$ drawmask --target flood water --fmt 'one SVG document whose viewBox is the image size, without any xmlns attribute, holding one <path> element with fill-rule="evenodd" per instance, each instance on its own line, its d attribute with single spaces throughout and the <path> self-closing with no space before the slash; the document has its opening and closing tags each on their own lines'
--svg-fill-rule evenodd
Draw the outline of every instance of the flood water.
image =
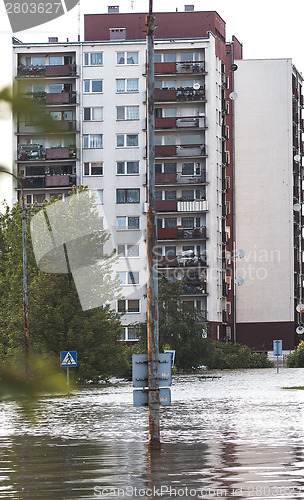
<svg viewBox="0 0 304 500">
<path fill-rule="evenodd" d="M 75 390 L 70 396 L 48 396 L 41 398 L 34 409 L 35 419 L 31 418 L 25 408 L 12 401 L 0 402 L 0 499 L 57 500 L 110 498 L 202 498 L 275 499 L 304 498 L 304 390 L 283 390 L 283 386 L 304 386 L 304 369 L 281 368 L 279 373 L 274 369 L 212 372 L 222 378 L 201 380 L 197 375 L 173 377 L 172 405 L 161 408 L 161 429 L 162 451 L 150 453 L 147 449 L 148 408 L 132 408 L 132 383 L 122 382 L 108 386 L 92 387 Z"/>
</svg>

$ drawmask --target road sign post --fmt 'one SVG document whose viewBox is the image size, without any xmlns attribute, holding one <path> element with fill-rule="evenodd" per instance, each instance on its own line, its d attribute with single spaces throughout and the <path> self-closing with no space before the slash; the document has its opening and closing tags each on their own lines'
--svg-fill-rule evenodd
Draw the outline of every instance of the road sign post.
<svg viewBox="0 0 304 500">
<path fill-rule="evenodd" d="M 68 390 L 70 385 L 69 368 L 72 367 L 76 367 L 77 365 L 77 351 L 61 351 L 60 354 L 60 366 L 62 367 L 66 367 L 67 371 L 67 384 Z"/>
<path fill-rule="evenodd" d="M 277 373 L 279 373 L 279 356 L 282 356 L 282 340 L 273 340 L 273 355 L 276 356 L 277 360 Z"/>
</svg>

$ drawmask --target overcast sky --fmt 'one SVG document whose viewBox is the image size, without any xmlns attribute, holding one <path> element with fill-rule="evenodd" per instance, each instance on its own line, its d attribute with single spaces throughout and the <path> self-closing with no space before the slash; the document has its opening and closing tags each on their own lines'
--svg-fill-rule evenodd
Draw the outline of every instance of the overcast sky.
<svg viewBox="0 0 304 500">
<path fill-rule="evenodd" d="M 304 0 L 289 0 L 289 2 L 280 2 L 276 0 L 256 0 L 250 2 L 246 0 L 195 0 L 153 0 L 154 11 L 183 11 L 185 4 L 193 4 L 196 10 L 216 10 L 226 23 L 227 41 L 234 35 L 243 43 L 243 55 L 244 59 L 257 58 L 291 58 L 299 71 L 304 74 L 304 40 L 303 31 L 304 9 Z M 81 26 L 81 37 L 82 39 L 83 13 L 102 13 L 107 12 L 107 5 L 120 5 L 120 12 L 147 12 L 150 0 L 80 0 L 80 24 L 78 21 L 79 15 L 77 7 L 60 18 L 46 24 L 21 32 L 13 34 L 23 42 L 47 42 L 49 36 L 58 36 L 60 41 L 66 41 L 67 37 L 71 41 L 77 41 L 79 23 Z M 4 7 L 4 2 L 0 0 L 0 36 L 1 56 L 0 89 L 11 82 L 11 40 L 12 34 L 9 22 Z M 8 128 L 0 124 L 0 135 L 2 145 L 0 163 L 6 163 L 9 159 L 9 155 L 5 153 L 3 146 L 9 138 L 4 135 Z"/>
</svg>

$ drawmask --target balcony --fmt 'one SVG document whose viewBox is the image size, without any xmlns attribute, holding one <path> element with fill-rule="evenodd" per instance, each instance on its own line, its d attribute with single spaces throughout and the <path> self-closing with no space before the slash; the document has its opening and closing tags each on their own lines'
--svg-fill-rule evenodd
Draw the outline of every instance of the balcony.
<svg viewBox="0 0 304 500">
<path fill-rule="evenodd" d="M 203 212 L 208 211 L 208 202 L 205 200 L 198 200 L 190 201 L 184 200 L 186 201 L 177 201 L 177 211 L 180 212 Z"/>
<path fill-rule="evenodd" d="M 158 259 L 158 268 L 165 268 L 188 267 L 192 267 L 197 268 L 202 267 L 206 267 L 206 260 L 202 258 L 204 257 L 198 256 L 186 257 L 182 255 L 170 255 L 166 256 L 160 256 Z M 196 278 L 199 282 L 199 276 L 195 276 L 195 280 Z"/>
<path fill-rule="evenodd" d="M 196 240 L 201 239 L 206 239 L 207 237 L 206 231 L 206 227 L 202 226 L 201 227 L 191 228 L 178 227 L 168 228 L 158 228 L 157 233 L 157 238 L 160 240 L 166 239 L 183 240 L 188 240 L 192 239 Z"/>
<path fill-rule="evenodd" d="M 60 76 L 58 77 L 65 76 L 76 76 L 76 64 L 62 65 L 24 65 L 20 64 L 18 68 L 17 76 L 22 78 L 27 77 L 51 77 Z"/>
<path fill-rule="evenodd" d="M 45 178 L 45 187 L 68 187 L 72 186 L 76 184 L 76 176 L 74 175 L 55 175 L 49 176 L 48 174 Z"/>
<path fill-rule="evenodd" d="M 177 239 L 177 233 L 178 235 L 177 228 L 178 227 L 173 227 L 171 228 L 158 228 L 157 231 L 157 237 L 159 240 L 166 239 Z"/>
<path fill-rule="evenodd" d="M 188 62 L 171 62 L 155 63 L 154 70 L 156 74 L 164 74 L 177 73 L 182 74 L 205 73 L 205 61 L 198 61 L 194 62 L 190 61 Z"/>
<path fill-rule="evenodd" d="M 47 160 L 68 159 L 76 158 L 76 151 L 74 148 L 64 147 L 59 147 L 55 148 L 50 148 L 46 149 L 46 158 Z"/>
<path fill-rule="evenodd" d="M 206 156 L 206 146 L 204 145 L 178 145 L 176 149 L 177 156 L 182 157 L 189 157 Z"/>
<path fill-rule="evenodd" d="M 206 156 L 206 149 L 205 145 L 155 145 L 155 156 L 158 157 L 195 157 Z"/>
<path fill-rule="evenodd" d="M 18 130 L 17 134 L 22 134 L 26 135 L 31 134 L 37 134 L 46 133 L 41 130 L 42 126 L 41 122 L 34 122 L 30 123 L 26 122 L 21 122 L 21 120 L 18 124 Z M 76 120 L 58 120 L 54 121 L 50 120 L 50 125 L 55 124 L 58 129 L 58 132 L 72 132 L 76 131 Z M 47 115 L 43 124 L 44 130 L 47 125 L 46 119 L 48 118 Z M 50 132 L 52 130 L 50 126 Z"/>
<path fill-rule="evenodd" d="M 177 181 L 177 174 L 175 173 L 156 173 L 155 176 L 155 183 L 158 184 L 175 184 Z"/>
<path fill-rule="evenodd" d="M 198 294 L 203 295 L 201 294 L 206 295 L 207 293 L 207 286 L 205 282 L 201 282 L 197 281 L 199 282 L 188 282 L 184 284 L 183 289 L 183 293 L 187 295 L 196 295 Z"/>
<path fill-rule="evenodd" d="M 196 90 L 190 87 L 188 88 L 181 88 L 177 89 L 176 94 L 177 101 L 205 101 L 205 88 L 203 87 L 199 88 L 201 89 Z"/>
<path fill-rule="evenodd" d="M 155 156 L 158 157 L 167 157 L 176 156 L 177 154 L 177 146 L 175 145 L 156 145 L 155 148 Z"/>
<path fill-rule="evenodd" d="M 72 91 L 73 92 L 64 92 L 64 91 L 60 93 L 46 93 L 45 96 L 45 104 L 47 105 L 76 104 L 76 92 Z"/>
<path fill-rule="evenodd" d="M 205 117 L 165 117 L 161 118 L 156 116 L 155 121 L 155 129 L 180 128 L 205 128 Z"/>
<path fill-rule="evenodd" d="M 183 101 L 205 101 L 205 88 L 201 87 L 200 89 L 196 90 L 191 87 L 187 88 L 156 88 L 154 95 L 155 102 L 162 102 Z"/>
<path fill-rule="evenodd" d="M 28 144 L 22 145 L 22 144 L 18 146 L 18 161 L 42 161 L 46 160 L 69 159 L 76 159 L 76 148 L 72 147 L 64 147 L 52 148 L 44 149 L 41 145 L 37 144 Z"/>
<path fill-rule="evenodd" d="M 180 239 L 188 239 L 186 240 L 193 239 L 206 239 L 206 227 L 202 226 L 201 227 L 191 228 L 182 228 L 178 227 L 177 230 L 177 238 Z"/>
<path fill-rule="evenodd" d="M 177 201 L 175 200 L 157 200 L 155 203 L 155 205 L 156 211 L 161 212 L 176 212 L 177 210 Z"/>
<path fill-rule="evenodd" d="M 191 185 L 195 184 L 199 184 L 206 183 L 206 172 L 204 171 L 200 174 L 202 175 L 189 176 L 183 175 L 179 173 L 178 175 L 177 173 L 177 183 L 180 184 L 191 184 Z"/>
</svg>

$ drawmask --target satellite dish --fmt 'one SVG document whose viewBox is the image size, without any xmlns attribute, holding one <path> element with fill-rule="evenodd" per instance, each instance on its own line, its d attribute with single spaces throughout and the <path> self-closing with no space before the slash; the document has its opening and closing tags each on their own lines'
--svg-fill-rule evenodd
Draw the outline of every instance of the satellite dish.
<svg viewBox="0 0 304 500">
<path fill-rule="evenodd" d="M 293 205 L 293 209 L 295 212 L 299 212 L 301 209 L 301 204 L 299 203 L 297 203 Z"/>
<path fill-rule="evenodd" d="M 301 156 L 299 155 L 295 155 L 294 157 L 294 161 L 299 162 L 300 162 L 301 158 Z"/>
<path fill-rule="evenodd" d="M 301 334 L 303 334 L 304 332 L 304 327 L 300 325 L 296 328 L 296 333 Z"/>
<path fill-rule="evenodd" d="M 238 287 L 239 286 L 243 285 L 244 281 L 244 278 L 240 277 L 238 277 L 235 279 L 235 283 Z"/>
<path fill-rule="evenodd" d="M 231 67 L 231 71 L 236 71 L 238 68 L 239 67 L 235 64 L 232 64 Z"/>
<path fill-rule="evenodd" d="M 199 90 L 200 88 L 200 84 L 198 83 L 194 83 L 193 86 L 194 91 L 195 90 Z"/>
<path fill-rule="evenodd" d="M 236 100 L 238 96 L 239 95 L 235 92 L 231 92 L 229 95 L 229 98 L 232 100 Z"/>
<path fill-rule="evenodd" d="M 304 304 L 298 304 L 296 307 L 296 311 L 300 313 L 304 312 Z"/>
<path fill-rule="evenodd" d="M 239 249 L 236 253 L 236 257 L 240 258 L 241 259 L 245 257 L 245 251 L 241 249 Z"/>
</svg>

